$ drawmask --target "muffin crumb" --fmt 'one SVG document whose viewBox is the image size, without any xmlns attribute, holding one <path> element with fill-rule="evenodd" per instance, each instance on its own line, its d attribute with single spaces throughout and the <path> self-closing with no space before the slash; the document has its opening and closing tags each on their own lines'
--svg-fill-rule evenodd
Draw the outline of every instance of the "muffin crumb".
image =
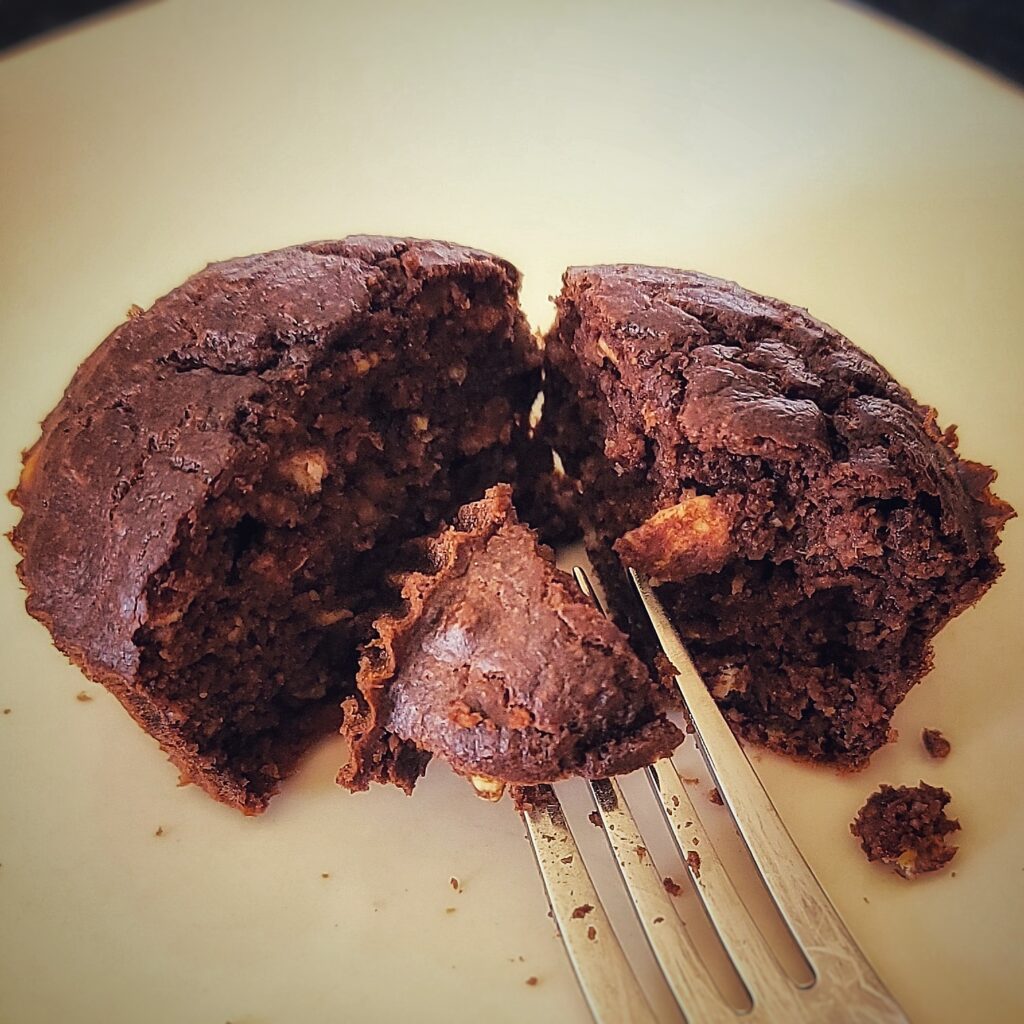
<svg viewBox="0 0 1024 1024">
<path fill-rule="evenodd" d="M 850 827 L 851 833 L 858 838 L 869 861 L 878 861 L 890 867 L 903 878 L 910 879 L 941 868 L 953 858 L 959 848 L 947 844 L 946 836 L 960 829 L 959 820 L 947 818 L 944 809 L 951 799 L 946 790 L 922 782 L 916 787 L 892 787 L 884 784 L 870 796 Z"/>
<path fill-rule="evenodd" d="M 922 742 L 929 756 L 936 759 L 944 759 L 951 753 L 951 745 L 948 739 L 944 736 L 940 730 L 935 729 L 925 728 L 922 732 Z"/>
</svg>

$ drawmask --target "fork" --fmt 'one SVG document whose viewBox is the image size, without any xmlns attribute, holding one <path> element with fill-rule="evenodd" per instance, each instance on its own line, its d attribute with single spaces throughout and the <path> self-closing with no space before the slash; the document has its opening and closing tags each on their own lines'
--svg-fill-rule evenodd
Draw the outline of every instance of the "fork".
<svg viewBox="0 0 1024 1024">
<path fill-rule="evenodd" d="M 594 780 L 589 785 L 608 841 L 642 929 L 678 1007 L 689 1024 L 736 1024 L 738 1017 L 754 1022 L 849 1022 L 853 1024 L 905 1024 L 907 1018 L 867 960 L 794 843 L 749 761 L 705 686 L 648 580 L 630 568 L 629 574 L 675 676 L 704 761 L 778 913 L 806 959 L 814 978 L 802 985 L 789 977 L 740 897 L 670 758 L 663 758 L 645 771 L 708 918 L 749 996 L 749 1010 L 737 1010 L 728 1003 L 679 917 L 616 779 Z M 559 932 L 589 1009 L 598 1024 L 656 1024 L 657 1018 L 609 920 L 553 787 L 534 786 L 522 813 Z M 577 566 L 573 574 L 584 593 L 601 609 L 600 601 L 585 572 Z"/>
</svg>

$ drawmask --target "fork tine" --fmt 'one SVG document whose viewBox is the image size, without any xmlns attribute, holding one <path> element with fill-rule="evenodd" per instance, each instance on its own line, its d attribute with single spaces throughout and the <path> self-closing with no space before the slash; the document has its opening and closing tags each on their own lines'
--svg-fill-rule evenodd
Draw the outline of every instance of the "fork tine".
<svg viewBox="0 0 1024 1024">
<path fill-rule="evenodd" d="M 531 787 L 529 802 L 523 813 L 552 912 L 579 984 L 594 1017 L 600 1024 L 657 1024 L 656 1018 L 612 928 L 554 791 L 550 785 Z"/>
<path fill-rule="evenodd" d="M 724 801 L 780 913 L 811 964 L 817 982 L 808 994 L 810 1001 L 820 1007 L 821 1019 L 870 1021 L 874 1024 L 906 1022 L 905 1016 L 863 954 L 798 849 L 739 744 L 703 682 L 648 580 L 631 568 L 628 573 L 637 590 L 666 656 L 677 670 L 677 682 L 696 732 L 699 747 Z"/>
<path fill-rule="evenodd" d="M 612 849 L 641 925 L 667 982 L 688 1020 L 711 1024 L 735 1021 L 736 1015 L 726 1004 L 675 910 L 660 878 L 617 782 L 611 779 L 592 781 L 591 788 L 601 816 L 606 836 Z"/>
<path fill-rule="evenodd" d="M 714 929 L 753 1001 L 749 1019 L 761 1019 L 766 1004 L 775 1018 L 784 1012 L 790 1021 L 804 1018 L 780 964 L 741 900 L 670 758 L 665 758 L 648 768 L 648 775 L 676 845 Z M 700 1013 L 700 1021 L 733 1018 L 687 933 L 673 913 L 677 935 L 654 928 L 653 920 L 665 921 L 664 912 L 673 909 L 650 861 L 643 872 L 642 838 L 615 779 L 590 783 L 606 828 L 606 833 L 647 938 L 681 1008 Z M 577 565 L 572 574 L 583 592 L 601 612 L 605 611 L 587 573 Z M 681 955 L 689 961 L 681 966 Z"/>
<path fill-rule="evenodd" d="M 585 570 L 580 566 L 575 566 L 572 570 L 572 574 L 575 581 L 582 592 L 592 603 L 599 612 L 605 615 L 605 610 L 598 594 Z"/>
<path fill-rule="evenodd" d="M 804 1019 L 804 1012 L 798 1001 L 798 995 L 739 896 L 671 760 L 666 757 L 649 768 L 648 774 L 660 802 L 676 844 L 715 931 L 747 988 L 754 1006 L 748 1019 L 761 1019 L 766 1007 L 770 1007 L 772 1019 L 794 1021 Z"/>
</svg>

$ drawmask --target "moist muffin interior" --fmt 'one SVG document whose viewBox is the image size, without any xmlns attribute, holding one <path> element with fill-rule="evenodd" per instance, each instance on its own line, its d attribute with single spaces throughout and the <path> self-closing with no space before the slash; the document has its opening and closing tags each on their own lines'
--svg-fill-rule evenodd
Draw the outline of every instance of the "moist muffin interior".
<svg viewBox="0 0 1024 1024">
<path fill-rule="evenodd" d="M 301 396 L 280 405 L 255 400 L 238 430 L 254 434 L 251 452 L 228 486 L 184 528 L 175 557 L 148 587 L 149 620 L 134 637 L 142 653 L 139 682 L 154 695 L 173 704 L 185 734 L 211 766 L 230 764 L 257 800 L 272 789 L 310 737 L 339 722 L 341 698 L 350 690 L 355 671 L 354 645 L 366 634 L 368 614 L 387 600 L 388 574 L 397 566 L 402 542 L 425 531 L 499 472 L 515 424 L 511 405 L 518 400 L 501 338 L 510 329 L 498 297 L 470 289 L 468 311 L 455 310 L 447 283 L 432 288 L 406 308 L 393 306 L 375 313 L 370 326 L 316 372 Z M 508 382 L 511 394 L 497 398 L 495 381 Z"/>
</svg>

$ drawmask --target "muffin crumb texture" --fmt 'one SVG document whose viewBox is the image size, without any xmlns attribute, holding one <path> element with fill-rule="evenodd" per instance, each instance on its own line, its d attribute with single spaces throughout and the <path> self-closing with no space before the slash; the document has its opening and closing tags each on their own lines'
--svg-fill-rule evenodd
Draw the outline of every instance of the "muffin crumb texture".
<svg viewBox="0 0 1024 1024">
<path fill-rule="evenodd" d="M 850 827 L 853 835 L 858 838 L 869 861 L 878 861 L 890 867 L 903 878 L 909 879 L 940 869 L 955 857 L 958 847 L 947 844 L 946 837 L 961 828 L 958 820 L 948 818 L 944 809 L 951 799 L 949 793 L 943 789 L 931 786 L 922 781 L 917 787 L 893 787 L 883 784 L 867 801 Z"/>
</svg>

